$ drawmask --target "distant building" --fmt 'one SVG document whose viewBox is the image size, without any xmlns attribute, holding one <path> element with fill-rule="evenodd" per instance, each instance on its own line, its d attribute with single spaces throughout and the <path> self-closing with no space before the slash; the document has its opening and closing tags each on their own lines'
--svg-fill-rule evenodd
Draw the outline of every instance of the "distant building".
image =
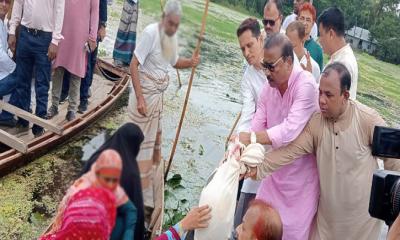
<svg viewBox="0 0 400 240">
<path fill-rule="evenodd" d="M 346 41 L 351 45 L 353 49 L 359 49 L 367 52 L 371 54 L 376 50 L 377 45 L 377 41 L 372 39 L 371 40 L 370 32 L 366 29 L 354 26 L 354 27 L 349 30 L 346 31 L 345 34 Z"/>
</svg>

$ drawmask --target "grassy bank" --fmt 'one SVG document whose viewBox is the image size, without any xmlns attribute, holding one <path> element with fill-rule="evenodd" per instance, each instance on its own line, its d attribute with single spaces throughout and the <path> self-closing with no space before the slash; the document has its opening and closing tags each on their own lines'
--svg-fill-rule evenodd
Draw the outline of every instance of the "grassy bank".
<svg viewBox="0 0 400 240">
<path fill-rule="evenodd" d="M 218 38 L 232 42 L 232 41 L 236 41 L 236 33 L 237 23 L 238 23 L 237 19 L 243 19 L 247 16 L 242 13 L 232 11 L 227 7 L 219 6 L 214 3 L 210 3 L 209 8 L 209 13 L 207 17 L 207 26 L 206 35 L 211 35 Z M 195 32 L 199 32 L 204 9 L 204 5 L 203 1 L 183 1 L 183 18 L 180 25 L 186 26 L 190 26 Z M 161 16 L 161 9 L 159 0 L 148 0 L 140 2 L 140 9 L 144 11 L 146 15 Z M 216 6 L 218 6 L 218 11 L 216 11 Z M 231 13 L 236 13 L 232 15 L 227 15 Z"/>
</svg>

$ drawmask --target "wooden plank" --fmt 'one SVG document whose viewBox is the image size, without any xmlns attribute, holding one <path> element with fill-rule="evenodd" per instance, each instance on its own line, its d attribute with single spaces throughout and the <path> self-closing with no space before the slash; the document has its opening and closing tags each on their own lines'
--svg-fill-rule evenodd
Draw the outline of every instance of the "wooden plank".
<svg viewBox="0 0 400 240">
<path fill-rule="evenodd" d="M 14 106 L 7 103 L 3 101 L 0 101 L 0 109 L 2 109 L 9 112 L 14 114 L 24 119 L 40 126 L 46 129 L 59 135 L 61 135 L 63 130 L 62 127 L 60 127 L 55 125 L 51 122 L 47 120 L 38 117 L 32 114 Z"/>
<path fill-rule="evenodd" d="M 22 141 L 16 137 L 12 135 L 1 129 L 0 130 L 0 141 L 10 147 L 13 148 L 22 153 L 26 153 L 28 148 L 27 149 L 27 145 Z"/>
</svg>

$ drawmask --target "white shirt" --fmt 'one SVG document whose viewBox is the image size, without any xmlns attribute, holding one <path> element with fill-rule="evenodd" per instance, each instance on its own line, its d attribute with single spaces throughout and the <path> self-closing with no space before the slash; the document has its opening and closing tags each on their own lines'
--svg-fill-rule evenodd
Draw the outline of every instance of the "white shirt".
<svg viewBox="0 0 400 240">
<path fill-rule="evenodd" d="M 335 62 L 339 62 L 343 64 L 348 70 L 351 76 L 351 78 L 350 99 L 355 100 L 356 100 L 357 89 L 358 81 L 358 65 L 353 51 L 349 44 L 346 44 L 346 45 L 337 51 L 331 56 L 329 61 L 328 62 L 325 66 L 325 67 L 331 63 Z"/>
<path fill-rule="evenodd" d="M 242 110 L 241 113 L 241 117 L 238 123 L 237 133 L 242 132 L 248 132 L 251 127 L 251 122 L 255 113 L 258 99 L 262 89 L 264 85 L 267 80 L 265 74 L 262 70 L 257 70 L 254 66 L 248 65 L 244 73 L 241 85 L 241 92 L 243 100 Z M 255 181 L 251 179 L 245 179 L 241 191 L 245 193 L 251 193 L 256 194 L 261 181 Z"/>
<path fill-rule="evenodd" d="M 18 25 L 21 24 L 26 27 L 35 29 L 47 32 L 52 32 L 52 43 L 58 46 L 58 42 L 64 37 L 61 34 L 63 24 L 64 16 L 65 0 L 15 0 L 14 2 L 11 21 L 10 22 L 10 28 L 9 33 L 15 35 L 15 32 Z"/>
<path fill-rule="evenodd" d="M 0 19 L 0 81 L 6 77 L 10 74 L 15 70 L 16 66 L 15 62 L 10 58 L 7 51 L 8 51 L 7 34 L 7 28 L 5 23 Z"/>
<path fill-rule="evenodd" d="M 320 79 L 320 74 L 321 72 L 318 63 L 311 57 L 310 56 L 312 68 L 312 75 L 314 76 L 314 80 L 315 78 L 317 84 L 319 85 Z M 305 54 L 300 61 L 300 64 L 304 64 L 302 65 L 307 66 L 307 58 Z M 305 51 L 307 51 L 306 49 Z"/>
<path fill-rule="evenodd" d="M 297 15 L 293 13 L 292 14 L 286 17 L 281 27 L 284 31 L 285 33 L 289 24 L 295 21 L 296 21 Z M 312 29 L 310 34 L 312 38 L 316 40 L 318 37 L 318 28 L 316 23 L 314 22 Z"/>
<path fill-rule="evenodd" d="M 258 70 L 251 65 L 248 65 L 245 71 L 242 79 L 241 88 L 241 93 L 243 101 L 241 115 L 241 117 L 238 123 L 237 132 L 249 132 L 251 127 L 251 122 L 255 113 L 258 99 L 262 89 L 266 81 L 267 81 L 265 73 L 261 70 Z"/>
<path fill-rule="evenodd" d="M 177 51 L 174 58 L 169 62 L 162 57 L 162 52 L 160 38 L 160 31 L 158 23 L 154 23 L 147 26 L 143 31 L 141 37 L 138 42 L 135 49 L 134 53 L 140 64 L 139 71 L 144 73 L 156 79 L 161 79 L 165 78 L 168 73 L 168 68 L 171 66 L 175 66 L 177 62 L 179 57 Z"/>
</svg>

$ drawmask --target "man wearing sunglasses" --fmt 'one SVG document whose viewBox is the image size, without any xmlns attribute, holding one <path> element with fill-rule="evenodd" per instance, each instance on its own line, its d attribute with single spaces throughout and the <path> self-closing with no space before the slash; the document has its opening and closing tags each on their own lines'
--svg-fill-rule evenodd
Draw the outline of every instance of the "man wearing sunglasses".
<svg viewBox="0 0 400 240">
<path fill-rule="evenodd" d="M 279 33 L 281 30 L 282 21 L 283 17 L 283 11 L 282 4 L 280 0 L 270 0 L 265 3 L 263 18 L 262 22 L 264 26 L 264 30 L 267 37 L 275 33 Z"/>
<path fill-rule="evenodd" d="M 297 139 L 287 146 L 266 153 L 263 157 L 263 163 L 256 168 L 250 170 L 247 176 L 252 177 L 262 178 L 276 171 L 286 168 L 289 164 L 296 163 L 296 159 L 307 154 L 315 154 L 320 177 L 320 197 L 311 240 L 336 240 L 341 239 L 378 240 L 382 227 L 382 221 L 371 217 L 368 211 L 373 172 L 379 168 L 377 158 L 371 154 L 371 149 L 375 126 L 385 126 L 386 124 L 378 112 L 358 102 L 350 99 L 351 79 L 350 73 L 342 63 L 334 62 L 326 67 L 321 75 L 319 90 L 319 100 L 320 112 L 316 112 L 309 121 L 304 129 Z M 400 171 L 400 163 L 397 159 L 383 158 L 385 170 Z"/>
<path fill-rule="evenodd" d="M 11 7 L 11 0 L 0 0 L 0 97 L 10 94 L 15 87 L 16 83 L 16 79 L 13 73 L 16 67 L 15 63 L 8 54 L 7 32 L 7 28 L 5 22 L 5 18 Z"/>
<path fill-rule="evenodd" d="M 269 145 L 274 149 L 287 145 L 297 138 L 311 116 L 318 108 L 318 91 L 316 82 L 312 74 L 304 70 L 300 66 L 293 63 L 294 56 L 292 44 L 284 34 L 274 34 L 265 41 L 263 59 L 261 63 L 268 81 L 262 89 L 257 105 L 257 109 L 251 124 L 251 130 L 256 133 L 258 143 Z M 315 158 L 310 154 L 299 158 L 293 163 L 263 179 L 259 187 L 256 198 L 272 204 L 280 213 L 283 225 L 283 240 L 299 240 L 308 239 L 311 229 L 313 219 L 316 212 L 319 194 L 319 182 Z M 239 135 L 241 143 L 250 144 L 250 133 L 242 131 Z"/>
<path fill-rule="evenodd" d="M 268 0 L 265 5 L 264 10 L 264 14 L 262 22 L 264 27 L 264 31 L 262 34 L 263 39 L 265 39 L 272 35 L 277 33 L 281 33 L 285 34 L 285 31 L 281 28 L 283 16 L 283 9 L 282 2 L 279 0 Z M 300 66 L 299 60 L 296 55 L 295 53 L 294 56 L 294 65 L 299 66 Z"/>
</svg>

